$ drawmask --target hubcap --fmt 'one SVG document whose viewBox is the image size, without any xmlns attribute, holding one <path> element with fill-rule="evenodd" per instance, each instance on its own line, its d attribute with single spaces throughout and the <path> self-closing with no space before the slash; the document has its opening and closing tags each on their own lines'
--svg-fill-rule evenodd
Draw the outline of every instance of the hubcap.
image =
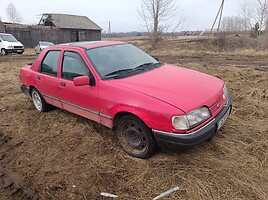
<svg viewBox="0 0 268 200">
<path fill-rule="evenodd" d="M 32 95 L 32 99 L 35 106 L 38 111 L 41 111 L 42 109 L 42 102 L 39 94 L 35 91 L 34 91 Z"/>
<path fill-rule="evenodd" d="M 133 148 L 137 150 L 143 150 L 145 148 L 146 144 L 146 139 L 143 134 L 142 130 L 137 127 L 133 124 L 126 126 L 125 133 L 125 138 L 127 143 Z"/>
</svg>

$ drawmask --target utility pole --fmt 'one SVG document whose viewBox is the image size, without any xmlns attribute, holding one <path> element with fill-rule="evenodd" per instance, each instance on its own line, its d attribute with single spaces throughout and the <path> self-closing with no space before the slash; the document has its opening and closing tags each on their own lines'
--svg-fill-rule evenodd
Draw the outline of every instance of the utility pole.
<svg viewBox="0 0 268 200">
<path fill-rule="evenodd" d="M 111 39 L 111 24 L 109 20 L 109 26 L 108 35 L 110 41 Z"/>
<path fill-rule="evenodd" d="M 219 9 L 215 19 L 213 23 L 212 27 L 210 31 L 212 33 L 213 30 L 215 26 L 218 19 L 219 19 L 217 30 L 217 34 L 219 34 L 220 28 L 222 17 L 224 6 L 225 0 L 222 0 L 222 2 Z"/>
</svg>

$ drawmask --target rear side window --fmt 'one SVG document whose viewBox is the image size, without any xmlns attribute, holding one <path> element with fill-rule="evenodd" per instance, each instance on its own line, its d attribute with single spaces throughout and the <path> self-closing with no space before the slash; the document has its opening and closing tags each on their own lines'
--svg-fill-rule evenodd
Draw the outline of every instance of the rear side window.
<svg viewBox="0 0 268 200">
<path fill-rule="evenodd" d="M 56 77 L 57 75 L 58 67 L 58 63 L 60 55 L 60 51 L 49 51 L 45 57 L 41 64 L 41 67 L 39 68 L 39 72 L 49 75 L 54 76 Z"/>
<path fill-rule="evenodd" d="M 73 80 L 73 78 L 80 76 L 87 76 L 91 77 L 91 73 L 90 73 L 89 69 L 81 57 L 78 53 L 70 52 L 65 52 L 64 54 L 62 70 L 62 78 L 65 79 L 69 80 Z"/>
</svg>

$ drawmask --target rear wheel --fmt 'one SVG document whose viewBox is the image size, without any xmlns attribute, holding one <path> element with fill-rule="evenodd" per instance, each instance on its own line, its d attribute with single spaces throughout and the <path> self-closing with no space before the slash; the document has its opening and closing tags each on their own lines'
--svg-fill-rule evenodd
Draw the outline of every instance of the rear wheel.
<svg viewBox="0 0 268 200">
<path fill-rule="evenodd" d="M 120 118 L 116 125 L 116 132 L 119 142 L 124 150 L 130 155 L 138 158 L 142 158 L 143 159 L 148 158 L 152 155 L 155 150 L 157 146 L 155 139 L 152 134 L 151 130 L 147 127 L 145 123 L 138 118 L 134 116 L 130 115 L 127 115 Z"/>
<path fill-rule="evenodd" d="M 3 55 L 7 55 L 9 53 L 5 50 L 7 49 L 1 49 L 1 54 Z"/>
<path fill-rule="evenodd" d="M 41 112 L 45 112 L 50 110 L 50 105 L 46 103 L 44 99 L 38 90 L 34 88 L 33 90 L 32 88 L 32 92 L 31 94 L 33 103 L 36 109 Z"/>
</svg>

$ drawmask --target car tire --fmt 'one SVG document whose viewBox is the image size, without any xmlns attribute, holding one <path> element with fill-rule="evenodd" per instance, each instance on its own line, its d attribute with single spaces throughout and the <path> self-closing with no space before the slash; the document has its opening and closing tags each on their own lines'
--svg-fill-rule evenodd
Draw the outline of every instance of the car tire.
<svg viewBox="0 0 268 200">
<path fill-rule="evenodd" d="M 154 152 L 156 150 L 157 144 L 155 139 L 151 131 L 143 121 L 136 117 L 131 115 L 126 115 L 122 117 L 121 117 L 116 124 L 116 133 L 118 140 L 125 152 L 132 156 L 143 159 L 149 158 Z"/>
<path fill-rule="evenodd" d="M 51 107 L 49 103 L 48 105 L 40 93 L 37 89 L 33 88 L 31 94 L 32 100 L 35 107 L 39 112 L 45 112 L 49 111 Z"/>
<path fill-rule="evenodd" d="M 18 54 L 23 54 L 23 52 L 18 52 Z"/>
<path fill-rule="evenodd" d="M 1 49 L 1 54 L 3 55 L 7 55 L 9 53 L 5 50 L 7 49 L 2 48 L 4 49 Z"/>
</svg>

